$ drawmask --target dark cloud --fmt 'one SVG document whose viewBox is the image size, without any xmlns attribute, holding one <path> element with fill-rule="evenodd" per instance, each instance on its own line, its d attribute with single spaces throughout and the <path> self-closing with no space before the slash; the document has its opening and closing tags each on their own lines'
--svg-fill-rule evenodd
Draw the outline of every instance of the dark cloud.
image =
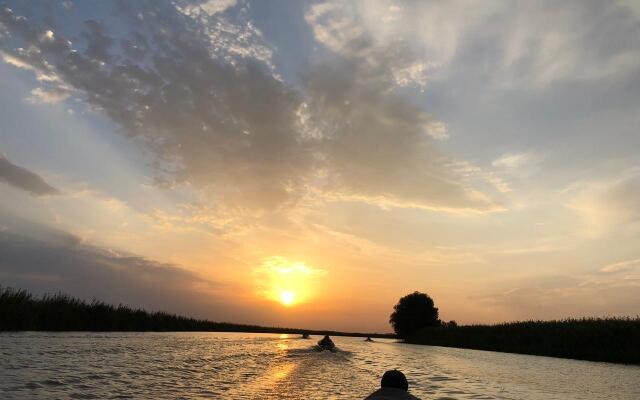
<svg viewBox="0 0 640 400">
<path fill-rule="evenodd" d="M 125 133 L 142 141 L 157 154 L 158 177 L 171 183 L 186 183 L 210 191 L 213 203 L 229 208 L 272 209 L 288 205 L 311 193 L 331 198 L 348 198 L 380 203 L 443 209 L 491 210 L 494 206 L 487 197 L 469 189 L 449 166 L 450 160 L 438 151 L 426 131 L 433 118 L 392 90 L 397 78 L 392 60 L 403 59 L 404 51 L 369 53 L 365 64 L 340 63 L 328 68 L 316 68 L 306 73 L 306 83 L 297 89 L 287 86 L 273 71 L 267 50 L 259 42 L 259 36 L 249 28 L 243 30 L 222 15 L 190 12 L 182 14 L 171 2 L 114 3 L 119 20 L 111 24 L 90 20 L 85 22 L 79 43 L 72 43 L 53 27 L 5 9 L 0 11 L 0 22 L 11 36 L 2 47 L 5 52 L 38 73 L 52 76 L 51 82 L 72 88 L 92 106 L 101 110 L 122 127 Z M 368 41 L 357 37 L 359 49 L 365 52 Z M 127 26 L 115 32 L 109 27 Z"/>
<path fill-rule="evenodd" d="M 0 155 L 0 181 L 30 193 L 37 196 L 58 194 L 59 191 L 45 182 L 43 178 L 36 174 L 24 168 L 14 164 L 4 157 Z"/>
<path fill-rule="evenodd" d="M 104 30 L 101 24 L 93 20 L 89 20 L 84 22 L 88 31 L 82 33 L 81 37 L 85 39 L 87 43 L 87 47 L 84 54 L 91 59 L 101 61 L 105 63 L 111 61 L 111 56 L 109 52 L 114 40 L 110 37 L 104 34 Z"/>
<path fill-rule="evenodd" d="M 6 232 L 0 232 L 0 281 L 2 285 L 26 289 L 39 293 L 60 291 L 89 300 L 95 298 L 116 304 L 121 303 L 153 309 L 161 309 L 175 312 L 194 313 L 211 317 L 225 315 L 217 312 L 215 292 L 222 287 L 218 284 L 207 280 L 175 265 L 165 264 L 135 256 L 122 254 L 100 248 L 84 245 L 77 242 L 35 239 Z"/>
</svg>

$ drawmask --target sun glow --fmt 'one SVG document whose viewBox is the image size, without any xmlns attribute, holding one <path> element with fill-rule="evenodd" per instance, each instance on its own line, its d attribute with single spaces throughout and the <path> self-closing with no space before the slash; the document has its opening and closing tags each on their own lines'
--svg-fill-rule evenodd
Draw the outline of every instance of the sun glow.
<svg viewBox="0 0 640 400">
<path fill-rule="evenodd" d="M 293 304 L 295 299 L 295 295 L 293 292 L 289 291 L 284 291 L 280 293 L 280 301 L 283 305 L 288 306 L 289 306 Z"/>
<path fill-rule="evenodd" d="M 314 296 L 317 279 L 327 273 L 323 270 L 308 266 L 301 262 L 293 262 L 283 257 L 277 256 L 265 258 L 260 267 L 256 268 L 258 291 L 261 297 L 277 302 L 285 307 L 289 307 L 304 303 L 308 301 Z"/>
</svg>

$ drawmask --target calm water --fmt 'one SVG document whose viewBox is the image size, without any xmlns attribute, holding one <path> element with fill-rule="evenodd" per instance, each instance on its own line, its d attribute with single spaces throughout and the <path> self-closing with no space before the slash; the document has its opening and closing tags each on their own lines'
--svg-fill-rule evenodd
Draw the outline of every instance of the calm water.
<svg viewBox="0 0 640 400">
<path fill-rule="evenodd" d="M 48 398 L 211 398 L 240 399 L 361 399 L 378 387 L 381 373 L 392 368 L 402 369 L 410 380 L 410 392 L 424 399 L 640 399 L 640 367 L 425 346 L 414 346 L 387 341 L 363 342 L 361 338 L 333 338 L 341 351 L 334 353 L 313 351 L 312 346 L 318 338 L 304 339 L 276 335 L 229 333 L 59 333 L 22 333 L 18 334 L 0 334 L 0 399 Z"/>
</svg>

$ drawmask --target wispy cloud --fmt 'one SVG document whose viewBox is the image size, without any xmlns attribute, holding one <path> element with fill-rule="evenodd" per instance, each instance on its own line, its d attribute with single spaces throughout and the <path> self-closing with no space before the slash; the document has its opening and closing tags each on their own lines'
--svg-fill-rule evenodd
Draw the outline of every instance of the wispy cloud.
<svg viewBox="0 0 640 400">
<path fill-rule="evenodd" d="M 509 170 L 514 170 L 519 168 L 525 165 L 531 161 L 534 157 L 529 153 L 510 153 L 502 156 L 492 162 L 492 166 L 502 168 Z"/>
<path fill-rule="evenodd" d="M 600 269 L 601 272 L 608 273 L 615 273 L 629 271 L 635 269 L 640 268 L 640 259 L 632 259 L 634 260 L 629 260 L 618 262 L 611 264 L 605 266 Z"/>
<path fill-rule="evenodd" d="M 0 181 L 27 192 L 35 196 L 54 195 L 59 193 L 58 189 L 55 188 L 50 185 L 39 175 L 27 169 L 14 164 L 0 154 Z"/>
<path fill-rule="evenodd" d="M 565 192 L 569 199 L 567 203 L 568 207 L 576 211 L 588 229 L 587 234 L 594 236 L 600 236 L 614 228 L 632 230 L 637 229 L 640 225 L 640 171 L 635 168 L 622 173 L 622 177 L 609 180 L 594 180 L 583 182 L 579 182 L 570 186 Z"/>
<path fill-rule="evenodd" d="M 628 2 L 610 2 L 587 5 L 578 1 L 564 1 L 561 7 L 554 7 L 555 3 L 546 1 L 527 4 L 516 4 L 498 0 L 471 6 L 465 1 L 436 2 L 432 1 L 398 3 L 386 0 L 368 1 L 336 1 L 325 2 L 312 6 L 307 16 L 318 39 L 334 51 L 362 58 L 368 57 L 376 50 L 395 45 L 412 50 L 413 56 L 399 58 L 395 68 L 400 71 L 420 71 L 416 83 L 428 82 L 434 72 L 471 55 L 469 62 L 489 62 L 492 66 L 484 65 L 493 84 L 505 88 L 522 88 L 539 89 L 557 82 L 578 82 L 626 76 L 638 71 L 640 67 L 639 48 L 631 38 L 640 34 L 637 9 Z M 609 27 L 605 30 L 597 28 L 605 25 Z"/>
<path fill-rule="evenodd" d="M 30 96 L 26 99 L 30 102 L 36 104 L 43 103 L 47 103 L 52 104 L 61 102 L 65 100 L 70 96 L 70 92 L 63 88 L 56 87 L 52 89 L 48 90 L 40 88 L 33 89 Z"/>
</svg>

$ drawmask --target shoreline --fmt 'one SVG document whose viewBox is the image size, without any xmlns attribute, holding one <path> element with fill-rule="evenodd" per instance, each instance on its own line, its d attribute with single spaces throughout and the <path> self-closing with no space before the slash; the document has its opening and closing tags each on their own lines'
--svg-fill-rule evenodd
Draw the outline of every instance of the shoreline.
<svg viewBox="0 0 640 400">
<path fill-rule="evenodd" d="M 34 296 L 26 290 L 0 287 L 0 332 L 36 331 L 55 332 L 233 332 L 252 333 L 299 334 L 365 337 L 369 336 L 379 338 L 395 338 L 395 334 L 387 333 L 346 332 L 339 331 L 265 326 L 214 321 L 183 316 L 161 311 L 149 311 L 120 304 L 116 306 L 96 300 L 90 302 L 60 293 L 50 295 Z"/>
<path fill-rule="evenodd" d="M 326 335 L 338 337 L 353 337 L 364 338 L 368 337 L 382 339 L 399 339 L 394 335 L 390 334 L 370 333 L 355 333 L 327 331 L 314 331 L 296 330 L 296 328 L 282 328 L 285 330 L 269 331 L 230 330 L 48 330 L 44 329 L 36 330 L 32 329 L 28 330 L 9 330 L 0 328 L 0 335 L 7 333 L 62 333 L 241 333 L 264 334 L 272 334 L 301 335 L 305 333 L 315 336 L 322 336 Z M 289 329 L 293 331 L 286 331 Z"/>
<path fill-rule="evenodd" d="M 408 344 L 426 345 L 519 354 L 631 365 L 640 365 L 640 318 L 585 318 L 554 321 L 528 321 L 489 325 L 443 326 L 424 329 L 402 341 Z"/>
</svg>

